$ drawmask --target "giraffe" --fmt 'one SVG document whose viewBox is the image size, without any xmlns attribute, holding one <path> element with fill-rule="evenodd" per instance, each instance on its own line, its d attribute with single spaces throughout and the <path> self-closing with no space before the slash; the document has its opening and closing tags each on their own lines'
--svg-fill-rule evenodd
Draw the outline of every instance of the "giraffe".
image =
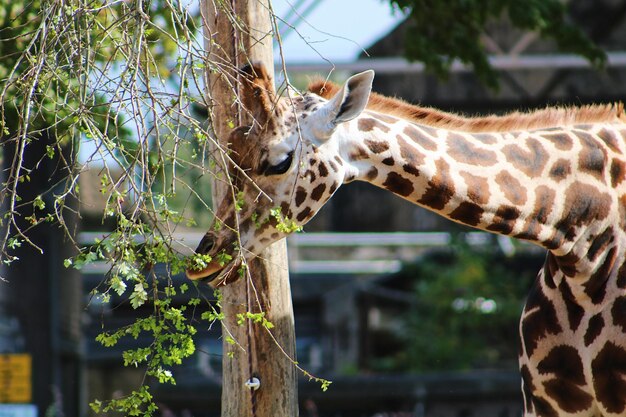
<svg viewBox="0 0 626 417">
<path fill-rule="evenodd" d="M 457 222 L 486 231 L 529 241 L 548 250 L 545 262 L 532 287 L 521 315 L 519 360 L 525 416 L 564 416 L 589 417 L 626 415 L 626 165 L 626 124 L 622 104 L 576 108 L 553 108 L 498 117 L 467 118 L 386 98 L 371 92 L 373 70 L 351 76 L 342 87 L 317 83 L 301 95 L 278 98 L 273 95 L 272 82 L 261 65 L 242 68 L 243 80 L 240 100 L 255 119 L 254 125 L 235 128 L 229 138 L 232 162 L 231 170 L 235 191 L 219 205 L 215 217 L 220 226 L 209 230 L 195 252 L 214 257 L 202 270 L 187 270 L 188 278 L 210 281 L 212 286 L 223 285 L 237 278 L 236 267 L 294 229 L 290 225 L 304 225 L 328 201 L 340 185 L 356 180 L 366 181 Z M 221 253 L 230 255 L 233 261 L 219 261 Z"/>
</svg>

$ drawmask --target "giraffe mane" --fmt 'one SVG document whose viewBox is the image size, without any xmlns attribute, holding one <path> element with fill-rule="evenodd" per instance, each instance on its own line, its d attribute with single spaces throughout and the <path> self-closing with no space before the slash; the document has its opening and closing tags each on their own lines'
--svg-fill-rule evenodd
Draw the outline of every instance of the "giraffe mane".
<svg viewBox="0 0 626 417">
<path fill-rule="evenodd" d="M 626 122 L 623 103 L 619 102 L 608 104 L 562 107 L 549 107 L 529 112 L 514 112 L 503 115 L 494 115 L 469 117 L 432 108 L 414 105 L 397 98 L 393 98 L 372 92 L 367 105 L 368 109 L 418 123 L 435 127 L 470 132 L 529 130 L 568 125 L 609 122 Z M 314 80 L 309 85 L 307 90 L 324 98 L 329 99 L 340 90 L 341 86 L 325 80 Z"/>
</svg>

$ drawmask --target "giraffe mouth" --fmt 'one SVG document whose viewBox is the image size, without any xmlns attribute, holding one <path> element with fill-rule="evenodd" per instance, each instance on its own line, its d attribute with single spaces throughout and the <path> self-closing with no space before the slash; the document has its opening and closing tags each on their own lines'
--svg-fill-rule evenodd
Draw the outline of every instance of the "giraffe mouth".
<svg viewBox="0 0 626 417">
<path fill-rule="evenodd" d="M 186 275 L 188 279 L 208 284 L 212 287 L 218 286 L 218 280 L 219 276 L 222 271 L 222 267 L 218 265 L 212 265 L 213 263 L 201 270 L 189 269 L 186 270 Z"/>
<path fill-rule="evenodd" d="M 212 260 L 203 268 L 187 268 L 185 272 L 188 279 L 200 282 L 205 283 L 214 288 L 224 284 L 226 280 L 222 278 L 223 272 L 227 270 L 227 264 L 213 260 Z M 195 251 L 198 254 L 208 254 L 212 253 L 217 239 L 213 232 L 209 232 L 203 236 L 203 237 Z"/>
<path fill-rule="evenodd" d="M 215 262 L 211 262 L 208 266 L 201 270 L 189 269 L 186 270 L 186 275 L 188 279 L 206 284 L 213 288 L 215 288 L 227 285 L 237 280 L 238 276 L 236 269 L 235 260 L 225 265 L 223 263 Z"/>
</svg>

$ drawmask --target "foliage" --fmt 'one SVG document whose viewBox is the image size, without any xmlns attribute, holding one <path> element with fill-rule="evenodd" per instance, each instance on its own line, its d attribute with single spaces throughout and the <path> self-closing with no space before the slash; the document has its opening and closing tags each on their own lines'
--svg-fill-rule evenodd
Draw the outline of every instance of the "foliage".
<svg viewBox="0 0 626 417">
<path fill-rule="evenodd" d="M 205 309 L 213 309 L 212 300 L 191 296 L 181 305 L 172 303 L 173 297 L 186 291 L 187 284 L 175 287 L 171 277 L 188 267 L 201 268 L 212 260 L 206 256 L 181 256 L 181 251 L 192 252 L 173 237 L 175 229 L 195 224 L 187 208 L 194 204 L 206 213 L 210 203 L 207 175 L 215 175 L 215 165 L 209 167 L 208 149 L 212 140 L 206 123 L 197 121 L 196 109 L 209 106 L 201 93 L 205 64 L 194 10 L 189 3 L 165 0 L 104 2 L 93 0 L 32 0 L 24 2 L 0 1 L 0 111 L 0 158 L 8 174 L 0 185 L 0 200 L 3 210 L 0 241 L 0 259 L 6 266 L 19 261 L 15 251 L 30 242 L 31 230 L 55 221 L 73 243 L 77 237 L 65 222 L 70 200 L 83 201 L 79 178 L 86 169 L 97 169 L 101 183 L 86 186 L 95 187 L 106 203 L 101 219 L 116 226 L 90 245 L 77 247 L 78 255 L 64 260 L 65 267 L 79 269 L 91 264 L 107 265 L 109 270 L 100 286 L 92 291 L 92 297 L 105 304 L 126 303 L 140 312 L 140 319 L 126 327 L 101 333 L 97 340 L 105 346 L 115 346 L 122 338 L 151 339 L 150 344 L 123 353 L 122 363 L 145 370 L 146 384 L 121 399 L 94 402 L 91 408 L 103 413 L 118 411 L 128 415 L 151 415 L 156 408 L 147 383 L 176 383 L 173 367 L 195 352 L 193 337 L 200 322 L 193 312 L 202 301 Z M 68 176 L 60 182 L 50 181 L 47 189 L 40 189 L 32 202 L 22 198 L 32 192 L 31 178 L 48 174 L 41 168 L 47 160 Z M 156 274 L 157 265 L 166 265 L 165 274 Z M 32 215 L 22 220 L 26 207 Z"/>
<path fill-rule="evenodd" d="M 606 62 L 606 54 L 596 45 L 576 26 L 567 18 L 567 3 L 560 0 L 456 0 L 448 1 L 426 0 L 389 0 L 392 5 L 409 12 L 411 24 L 407 34 L 406 49 L 405 53 L 409 59 L 424 62 L 427 68 L 442 77 L 446 76 L 454 59 L 473 66 L 476 73 L 484 84 L 493 87 L 497 87 L 497 75 L 489 63 L 485 49 L 480 38 L 490 20 L 496 19 L 505 15 L 516 28 L 538 32 L 544 38 L 554 40 L 561 51 L 575 53 L 585 57 L 598 67 Z"/>
<path fill-rule="evenodd" d="M 418 263 L 404 269 L 400 274 L 416 278 L 415 290 L 416 302 L 407 324 L 404 357 L 410 368 L 417 371 L 436 370 L 451 370 L 505 366 L 516 363 L 519 316 L 527 293 L 535 276 L 540 260 L 526 254 L 508 258 L 494 251 L 482 251 L 460 246 L 453 252 L 433 252 Z"/>
</svg>

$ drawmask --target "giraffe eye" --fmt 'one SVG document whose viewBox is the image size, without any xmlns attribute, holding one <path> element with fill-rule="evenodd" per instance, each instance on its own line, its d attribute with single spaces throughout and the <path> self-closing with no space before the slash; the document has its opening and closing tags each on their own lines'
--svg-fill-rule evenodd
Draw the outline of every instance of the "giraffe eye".
<svg viewBox="0 0 626 417">
<path fill-rule="evenodd" d="M 276 165 L 268 166 L 264 171 L 264 175 L 277 175 L 284 174 L 290 167 L 292 163 L 293 159 L 293 151 L 289 152 L 285 160 Z"/>
</svg>

